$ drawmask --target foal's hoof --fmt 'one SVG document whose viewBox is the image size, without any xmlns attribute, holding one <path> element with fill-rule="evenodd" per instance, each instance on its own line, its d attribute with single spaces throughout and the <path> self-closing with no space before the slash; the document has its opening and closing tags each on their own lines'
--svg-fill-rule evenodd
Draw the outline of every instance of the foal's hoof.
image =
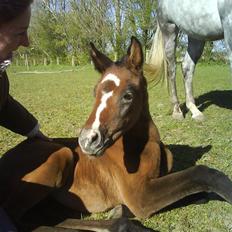
<svg viewBox="0 0 232 232">
<path fill-rule="evenodd" d="M 117 205 L 117 206 L 110 210 L 108 214 L 108 219 L 113 219 L 125 217 L 126 218 L 130 218 L 134 217 L 134 216 L 128 208 L 124 205 Z"/>
<path fill-rule="evenodd" d="M 173 112 L 172 117 L 173 119 L 178 120 L 183 120 L 184 118 L 184 117 L 182 112 Z"/>
<path fill-rule="evenodd" d="M 205 117 L 201 112 L 195 115 L 192 115 L 192 119 L 196 120 L 194 121 L 199 121 L 200 122 L 205 120 Z"/>
</svg>

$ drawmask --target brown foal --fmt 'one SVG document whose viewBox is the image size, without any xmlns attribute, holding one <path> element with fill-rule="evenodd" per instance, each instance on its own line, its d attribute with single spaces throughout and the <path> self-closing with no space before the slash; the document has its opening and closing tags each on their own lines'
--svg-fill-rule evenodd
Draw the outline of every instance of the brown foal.
<svg viewBox="0 0 232 232">
<path fill-rule="evenodd" d="M 189 195 L 201 192 L 215 192 L 227 201 L 232 204 L 232 182 L 223 173 L 205 166 L 195 166 L 179 172 L 168 174 L 172 167 L 172 154 L 161 141 L 157 128 L 154 124 L 149 112 L 147 84 L 143 74 L 143 55 L 141 46 L 138 40 L 132 37 L 126 56 L 120 61 L 114 62 L 100 52 L 91 43 L 91 57 L 96 69 L 102 74 L 95 88 L 95 101 L 93 109 L 88 119 L 82 129 L 78 140 L 69 139 L 50 142 L 35 140 L 26 140 L 5 154 L 0 160 L 0 203 L 15 222 L 19 223 L 22 217 L 35 205 L 40 202 L 48 196 L 52 196 L 59 202 L 66 207 L 78 212 L 101 212 L 111 209 L 118 205 L 125 205 L 137 218 L 146 218 L 163 208 Z M 84 229 L 95 231 L 141 231 L 148 231 L 124 218 L 97 221 L 67 220 L 57 225 L 57 228 Z"/>
</svg>

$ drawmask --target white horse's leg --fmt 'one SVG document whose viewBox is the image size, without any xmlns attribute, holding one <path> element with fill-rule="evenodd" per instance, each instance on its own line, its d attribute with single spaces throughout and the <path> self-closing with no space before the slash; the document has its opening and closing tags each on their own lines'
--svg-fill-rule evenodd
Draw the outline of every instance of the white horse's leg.
<svg viewBox="0 0 232 232">
<path fill-rule="evenodd" d="M 176 83 L 176 62 L 175 57 L 176 45 L 176 41 L 178 32 L 178 28 L 175 24 L 171 24 L 167 23 L 164 25 L 161 24 L 163 28 L 162 30 L 164 42 L 164 46 L 167 62 L 167 70 L 168 76 L 169 86 L 171 101 L 173 105 L 173 110 L 172 117 L 175 119 L 181 120 L 184 118 L 182 112 L 180 108 L 179 101 L 177 94 Z"/>
<path fill-rule="evenodd" d="M 227 49 L 229 61 L 230 62 L 231 74 L 232 72 L 232 14 L 231 17 L 230 21 L 227 21 L 227 20 L 223 23 L 224 31 L 224 38 Z"/>
<path fill-rule="evenodd" d="M 232 72 L 232 9 L 232 1 L 230 0 L 225 0 L 220 2 L 218 2 L 219 10 L 219 12 L 223 28 L 224 32 L 224 39 L 228 53 L 229 63 L 230 61 L 231 74 Z"/>
<path fill-rule="evenodd" d="M 187 108 L 191 111 L 192 115 L 192 118 L 196 120 L 201 121 L 204 119 L 204 116 L 195 105 L 195 101 L 193 95 L 193 93 L 192 80 L 195 69 L 195 67 L 203 51 L 205 43 L 204 41 L 201 41 L 188 37 L 188 48 L 183 61 L 182 64 L 182 69 L 184 80 L 186 99 L 186 104 Z"/>
</svg>

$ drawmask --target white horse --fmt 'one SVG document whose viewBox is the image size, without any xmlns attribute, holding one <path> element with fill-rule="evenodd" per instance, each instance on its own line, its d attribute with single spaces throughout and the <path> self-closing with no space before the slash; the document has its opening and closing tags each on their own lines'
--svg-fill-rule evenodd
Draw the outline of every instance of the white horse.
<svg viewBox="0 0 232 232">
<path fill-rule="evenodd" d="M 224 38 L 229 58 L 231 69 L 232 71 L 232 0 L 209 0 L 205 1 L 199 0 L 158 0 L 157 18 L 158 22 L 156 34 L 154 38 L 149 60 L 148 63 L 156 70 L 156 74 L 161 72 L 162 68 L 169 81 L 171 99 L 173 106 L 173 118 L 178 119 L 183 119 L 183 114 L 180 108 L 176 87 L 176 69 L 175 52 L 178 32 L 180 30 L 188 35 L 188 47 L 182 63 L 182 70 L 184 79 L 186 99 L 186 106 L 191 111 L 193 120 L 203 120 L 204 116 L 196 106 L 193 96 L 192 83 L 192 79 L 195 67 L 204 49 L 205 41 L 214 41 Z"/>
</svg>

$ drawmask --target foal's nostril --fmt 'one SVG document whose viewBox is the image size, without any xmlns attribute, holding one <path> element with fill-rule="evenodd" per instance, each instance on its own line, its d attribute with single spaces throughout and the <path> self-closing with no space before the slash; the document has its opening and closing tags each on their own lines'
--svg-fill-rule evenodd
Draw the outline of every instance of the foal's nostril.
<svg viewBox="0 0 232 232">
<path fill-rule="evenodd" d="M 89 139 L 89 143 L 92 145 L 96 146 L 100 144 L 101 140 L 101 136 L 99 131 L 92 131 L 92 132 Z"/>
<path fill-rule="evenodd" d="M 90 143 L 94 143 L 98 138 L 98 134 L 95 132 L 93 132 L 90 138 Z"/>
</svg>

